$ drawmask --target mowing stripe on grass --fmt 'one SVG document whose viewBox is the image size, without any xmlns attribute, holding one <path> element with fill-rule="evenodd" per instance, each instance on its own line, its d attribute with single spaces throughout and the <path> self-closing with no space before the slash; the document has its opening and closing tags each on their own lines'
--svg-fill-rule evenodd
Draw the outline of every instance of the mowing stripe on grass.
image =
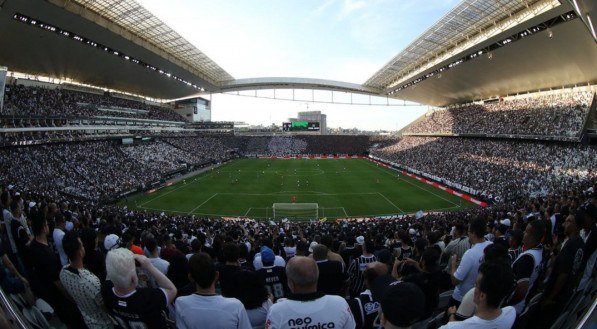
<svg viewBox="0 0 597 329">
<path fill-rule="evenodd" d="M 381 196 L 388 202 L 393 206 L 398 209 L 401 213 L 403 213 L 405 212 L 391 201 L 384 195 L 381 193 L 377 192 L 377 194 L 379 194 Z"/>
<path fill-rule="evenodd" d="M 209 198 L 202 203 L 196 207 L 194 208 L 189 212 L 187 213 L 189 214 L 193 213 L 195 210 L 199 208 L 205 204 L 210 200 L 219 194 L 217 193 L 214 194 Z"/>
<path fill-rule="evenodd" d="M 458 204 L 446 198 L 420 186 L 400 177 L 398 179 L 418 188 L 434 195 L 435 196 L 440 198 L 454 205 L 459 206 Z M 366 162 L 370 164 L 370 165 L 381 170 L 383 172 L 393 177 L 397 177 L 387 171 L 383 168 L 376 165 L 374 165 L 369 161 Z"/>
<path fill-rule="evenodd" d="M 140 206 L 142 206 L 148 203 L 163 197 L 182 188 L 190 186 L 207 177 L 213 174 L 213 170 L 211 170 L 210 173 L 198 178 L 196 178 L 191 182 L 188 184 L 183 184 L 183 185 L 172 190 L 159 195 L 139 205 Z M 204 173 L 211 169 L 208 169 L 203 172 Z"/>
</svg>

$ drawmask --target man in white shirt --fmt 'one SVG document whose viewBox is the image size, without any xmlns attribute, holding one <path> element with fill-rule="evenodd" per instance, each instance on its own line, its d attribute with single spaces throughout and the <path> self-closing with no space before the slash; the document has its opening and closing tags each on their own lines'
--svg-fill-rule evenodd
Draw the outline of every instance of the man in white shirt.
<svg viewBox="0 0 597 329">
<path fill-rule="evenodd" d="M 439 329 L 465 328 L 470 329 L 492 329 L 494 328 L 507 329 L 512 327 L 516 318 L 516 312 L 514 308 L 509 306 L 500 309 L 500 304 L 511 291 L 514 284 L 514 277 L 510 268 L 505 262 L 485 262 L 480 266 L 474 290 L 474 302 L 476 305 L 476 311 L 474 316 L 463 321 L 454 321 L 454 315 L 456 311 L 455 305 L 449 309 L 450 321 Z"/>
<path fill-rule="evenodd" d="M 63 248 L 62 244 L 62 240 L 65 234 L 65 223 L 63 215 L 57 215 L 55 218 L 55 222 L 56 226 L 53 231 L 52 235 L 54 243 L 55 248 L 60 258 L 61 265 L 64 266 L 68 264 L 68 258 Z"/>
<path fill-rule="evenodd" d="M 64 248 L 70 262 L 67 266 L 63 267 L 60 273 L 60 281 L 66 290 L 73 299 L 81 313 L 86 325 L 90 328 L 99 329 L 112 329 L 114 326 L 110 317 L 105 310 L 103 299 L 101 293 L 101 287 L 100 280 L 83 266 L 83 258 L 85 255 L 85 249 L 77 233 L 73 231 L 66 233 L 62 240 Z"/>
<path fill-rule="evenodd" d="M 159 257 L 159 251 L 157 241 L 155 238 L 151 237 L 145 240 L 145 247 L 147 248 L 149 255 L 148 257 L 153 266 L 157 268 L 161 272 L 167 276 L 170 263 L 167 261 Z"/>
<path fill-rule="evenodd" d="M 349 329 L 355 328 L 355 321 L 346 300 L 338 296 L 326 295 L 317 292 L 317 284 L 319 273 L 317 265 L 313 259 L 302 256 L 295 256 L 289 260 L 286 270 L 288 285 L 293 294 L 291 298 L 280 300 L 270 308 L 265 325 L 265 329 L 275 329 L 303 327 Z"/>
<path fill-rule="evenodd" d="M 208 329 L 227 328 L 250 329 L 252 328 L 246 311 L 242 303 L 237 298 L 228 298 L 215 294 L 215 288 L 219 275 L 211 257 L 205 253 L 201 252 L 193 255 L 189 261 L 189 268 L 190 274 L 196 284 L 197 292 L 191 295 L 180 297 L 175 301 L 176 317 L 176 327 L 180 329 L 186 329 L 197 328 Z"/>
<path fill-rule="evenodd" d="M 491 242 L 485 241 L 484 237 L 486 229 L 486 223 L 484 219 L 479 218 L 472 221 L 469 225 L 469 229 L 468 233 L 470 243 L 472 244 L 472 248 L 466 251 L 463 256 L 460 265 L 456 266 L 457 262 L 457 258 L 454 254 L 449 261 L 451 261 L 450 272 L 453 285 L 456 285 L 449 305 L 454 305 L 458 306 L 467 292 L 474 286 L 477 276 L 479 267 L 483 260 L 484 250 Z"/>
</svg>

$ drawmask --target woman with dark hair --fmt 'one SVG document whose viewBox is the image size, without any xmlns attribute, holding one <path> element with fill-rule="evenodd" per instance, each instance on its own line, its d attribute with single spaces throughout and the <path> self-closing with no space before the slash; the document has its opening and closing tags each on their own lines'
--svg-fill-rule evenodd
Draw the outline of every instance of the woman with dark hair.
<svg viewBox="0 0 597 329">
<path fill-rule="evenodd" d="M 246 270 L 239 270 L 234 276 L 231 283 L 232 283 L 231 296 L 241 301 L 245 308 L 252 326 L 263 326 L 265 323 L 268 311 L 272 304 L 270 297 L 264 284 L 260 277 L 255 272 Z"/>
<path fill-rule="evenodd" d="M 85 254 L 83 260 L 84 267 L 94 274 L 102 281 L 106 278 L 105 260 L 103 254 L 97 247 L 98 238 L 96 231 L 92 228 L 85 228 L 81 230 L 79 237 L 85 249 Z"/>
</svg>

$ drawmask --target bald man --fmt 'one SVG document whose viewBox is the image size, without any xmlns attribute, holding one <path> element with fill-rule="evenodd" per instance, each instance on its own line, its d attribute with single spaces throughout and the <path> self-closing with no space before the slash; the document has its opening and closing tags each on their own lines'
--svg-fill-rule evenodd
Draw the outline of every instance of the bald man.
<svg viewBox="0 0 597 329">
<path fill-rule="evenodd" d="M 317 292 L 317 286 L 319 271 L 316 262 L 311 258 L 300 256 L 294 256 L 288 263 L 286 269 L 287 280 L 292 296 L 287 299 L 281 299 L 269 309 L 265 329 L 273 329 L 303 327 L 342 328 L 351 329 L 355 328 L 355 322 L 347 302 L 342 297 L 329 295 Z"/>
</svg>

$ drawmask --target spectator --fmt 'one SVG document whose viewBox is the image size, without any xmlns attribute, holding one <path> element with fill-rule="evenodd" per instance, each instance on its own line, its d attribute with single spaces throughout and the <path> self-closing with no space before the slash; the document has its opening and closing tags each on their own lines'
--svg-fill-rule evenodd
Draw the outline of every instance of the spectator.
<svg viewBox="0 0 597 329">
<path fill-rule="evenodd" d="M 519 229 L 515 229 L 510 232 L 510 233 L 508 252 L 511 265 L 518 257 L 522 251 L 522 244 L 524 233 Z"/>
<path fill-rule="evenodd" d="M 373 283 L 378 277 L 385 276 L 388 274 L 388 269 L 385 264 L 378 262 L 375 262 L 367 264 L 367 269 L 362 273 L 365 278 L 365 285 L 367 289 L 358 296 L 348 301 L 351 311 L 355 319 L 356 329 L 373 329 L 375 320 L 377 318 L 379 309 L 379 302 L 373 296 L 371 290 Z"/>
<path fill-rule="evenodd" d="M 368 239 L 364 241 L 362 252 L 362 255 L 354 259 L 353 260 L 348 270 L 350 277 L 350 282 L 349 291 L 351 299 L 359 295 L 365 288 L 365 284 L 363 276 L 363 272 L 366 268 L 366 264 L 371 263 L 376 261 L 376 257 L 372 253 L 374 246 L 372 241 Z"/>
<path fill-rule="evenodd" d="M 170 263 L 169 269 L 168 276 L 170 280 L 174 283 L 177 288 L 181 288 L 189 283 L 187 272 L 188 274 L 188 267 L 187 260 L 185 256 L 181 251 L 177 249 L 172 240 L 170 236 L 166 234 L 163 239 L 164 246 L 161 250 L 161 258 L 166 261 Z"/>
<path fill-rule="evenodd" d="M 288 290 L 286 272 L 283 266 L 275 266 L 275 257 L 273 251 L 269 248 L 265 246 L 261 248 L 261 253 L 260 261 L 264 266 L 256 271 L 258 275 L 261 279 L 269 293 L 276 299 L 282 298 L 287 296 Z"/>
<path fill-rule="evenodd" d="M 268 329 L 274 329 L 293 328 L 301 325 L 326 326 L 329 328 L 355 328 L 355 323 L 347 303 L 342 297 L 326 295 L 317 292 L 317 283 L 319 274 L 317 266 L 314 260 L 303 256 L 295 256 L 289 260 L 286 270 L 288 280 L 288 284 L 292 294 L 288 299 L 280 301 L 272 306 L 268 314 L 265 327 Z"/>
<path fill-rule="evenodd" d="M 479 268 L 479 272 L 476 278 L 474 293 L 474 301 L 476 305 L 476 311 L 475 316 L 463 321 L 454 321 L 454 315 L 456 311 L 455 305 L 448 310 L 451 322 L 440 328 L 446 329 L 455 328 L 485 328 L 489 329 L 498 328 L 502 328 L 507 329 L 512 327 L 516 318 L 516 312 L 514 308 L 510 306 L 500 308 L 501 303 L 507 296 L 514 281 L 512 273 L 508 265 L 504 262 L 485 262 Z"/>
<path fill-rule="evenodd" d="M 256 271 L 257 270 L 261 269 L 264 265 L 261 259 L 261 258 L 262 257 L 261 252 L 256 254 L 255 255 L 253 262 L 253 267 Z M 275 254 L 274 263 L 275 266 L 284 267 L 286 266 L 286 262 L 285 262 L 283 257 L 276 255 Z M 259 251 L 263 251 L 263 248 L 270 248 L 266 246 L 263 246 L 261 250 Z"/>
<path fill-rule="evenodd" d="M 470 249 L 470 243 L 467 235 L 466 234 L 464 225 L 460 223 L 456 223 L 453 227 L 452 232 L 452 239 L 445 249 L 444 252 L 446 258 L 449 259 L 454 255 L 456 255 L 457 265 L 459 264 L 465 252 Z M 446 269 L 449 273 L 450 267 L 449 262 Z"/>
<path fill-rule="evenodd" d="M 228 298 L 216 295 L 215 288 L 218 277 L 218 273 L 213 262 L 211 257 L 205 253 L 197 253 L 189 259 L 190 275 L 196 284 L 197 293 L 187 296 L 179 297 L 176 301 L 176 323 L 177 327 L 182 329 L 189 328 L 203 328 L 207 329 L 226 328 L 234 328 L 251 329 L 251 324 L 246 311 L 241 302 L 234 298 Z"/>
<path fill-rule="evenodd" d="M 319 274 L 318 286 L 317 291 L 325 294 L 342 296 L 344 285 L 347 278 L 343 272 L 341 263 L 328 260 L 328 249 L 324 244 L 315 245 L 313 252 L 313 258 L 317 263 Z"/>
<path fill-rule="evenodd" d="M 150 252 L 148 257 L 152 265 L 165 275 L 167 276 L 170 263 L 159 257 L 158 244 L 156 239 L 152 237 L 146 239 L 145 243 L 145 247 Z"/>
<path fill-rule="evenodd" d="M 47 238 L 49 234 L 49 230 L 46 219 L 41 215 L 34 219 L 32 227 L 33 229 L 34 238 L 30 244 L 29 251 L 31 259 L 31 266 L 32 288 L 36 296 L 46 301 L 56 312 L 61 321 L 66 324 L 68 328 L 81 328 L 85 326 L 84 321 L 81 315 L 77 310 L 76 305 L 67 298 L 68 294 L 60 281 L 59 276 L 61 269 L 60 261 L 58 257 L 49 245 Z"/>
<path fill-rule="evenodd" d="M 255 272 L 246 270 L 240 270 L 235 272 L 231 283 L 232 289 L 230 290 L 232 293 L 231 297 L 236 298 L 241 301 L 244 306 L 250 321 L 252 327 L 264 326 L 269 308 L 273 305 L 268 292 L 262 280 Z"/>
<path fill-rule="evenodd" d="M 96 276 L 103 282 L 106 278 L 105 259 L 104 254 L 99 251 L 97 244 L 98 244 L 98 240 L 96 231 L 92 228 L 83 228 L 80 234 L 80 238 L 83 244 L 85 251 L 83 258 L 83 266 Z"/>
<path fill-rule="evenodd" d="M 566 238 L 561 245 L 561 249 L 557 255 L 551 269 L 544 288 L 544 298 L 542 302 L 542 309 L 545 316 L 543 319 L 545 324 L 553 323 L 557 314 L 561 313 L 565 305 L 572 295 L 574 291 L 574 286 L 578 281 L 583 258 L 584 242 L 580 236 L 580 228 L 582 224 L 583 216 L 581 213 L 567 216 L 564 223 Z"/>
<path fill-rule="evenodd" d="M 110 316 L 106 313 L 101 292 L 101 284 L 99 278 L 83 267 L 83 260 L 86 251 L 76 231 L 70 231 L 65 234 L 62 240 L 65 253 L 70 261 L 68 265 L 62 268 L 60 272 L 60 281 L 65 289 L 75 302 L 82 315 L 86 325 L 89 329 L 104 328 L 109 329 L 114 327 Z"/>
<path fill-rule="evenodd" d="M 524 250 L 512 264 L 512 268 L 517 284 L 516 289 L 510 300 L 509 304 L 514 306 L 518 315 L 522 312 L 526 304 L 526 298 L 535 286 L 543 268 L 543 259 L 544 249 L 541 243 L 546 231 L 544 223 L 539 220 L 535 220 L 528 223 L 523 237 Z"/>
<path fill-rule="evenodd" d="M 407 283 L 395 282 L 388 286 L 381 296 L 380 301 L 380 323 L 383 328 L 388 329 L 410 328 L 415 322 L 421 318 L 423 312 L 425 297 L 419 288 L 414 283 Z"/>
<path fill-rule="evenodd" d="M 145 256 L 133 254 L 130 250 L 123 248 L 119 248 L 109 251 L 106 257 L 107 282 L 102 291 L 102 295 L 108 312 L 116 319 L 120 326 L 127 327 L 142 325 L 147 328 L 164 328 L 168 326 L 168 318 L 167 313 L 168 305 L 173 302 L 177 292 L 176 288 L 170 280 L 151 264 L 150 260 Z M 155 280 L 160 288 L 137 288 L 138 279 L 135 268 L 137 262 L 141 268 L 149 273 Z"/>
<path fill-rule="evenodd" d="M 224 264 L 220 266 L 218 271 L 219 275 L 219 281 L 222 295 L 225 297 L 229 297 L 233 296 L 234 291 L 232 291 L 232 281 L 235 275 L 241 268 L 239 262 L 240 249 L 238 245 L 234 243 L 228 243 L 224 245 L 223 252 Z M 244 248 L 244 244 L 242 247 Z"/>
<path fill-rule="evenodd" d="M 469 227 L 469 240 L 472 245 L 471 249 L 467 250 L 464 254 L 458 266 L 456 266 L 457 259 L 455 254 L 451 256 L 450 260 L 452 283 L 456 286 L 449 304 L 458 306 L 462 300 L 463 296 L 474 286 L 479 266 L 483 257 L 483 251 L 491 242 L 485 241 L 484 237 L 486 226 L 485 220 L 479 218 L 472 221 Z"/>
</svg>

